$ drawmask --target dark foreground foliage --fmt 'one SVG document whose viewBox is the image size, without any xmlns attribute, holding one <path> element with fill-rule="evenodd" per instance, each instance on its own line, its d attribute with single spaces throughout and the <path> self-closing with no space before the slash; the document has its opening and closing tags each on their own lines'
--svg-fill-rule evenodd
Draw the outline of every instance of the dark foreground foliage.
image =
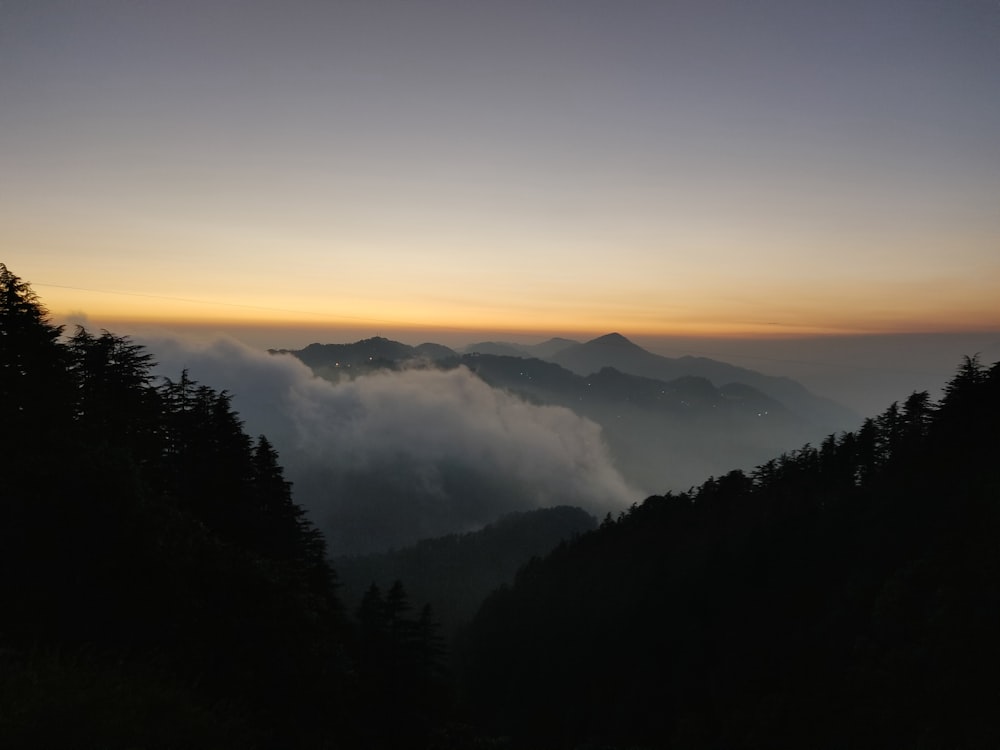
<svg viewBox="0 0 1000 750">
<path fill-rule="evenodd" d="M 503 583 L 511 581 L 519 568 L 533 557 L 546 554 L 561 541 L 596 527 L 596 520 L 584 510 L 575 507 L 558 506 L 530 511 L 510 513 L 479 530 L 423 540 L 409 547 L 369 555 L 337 557 L 333 560 L 342 584 L 342 600 L 348 604 L 361 601 L 367 588 L 374 582 L 388 588 L 395 580 L 404 580 L 409 594 L 417 601 L 430 603 L 441 626 L 441 634 L 451 639 L 459 627 L 469 622 L 486 596 Z"/>
<path fill-rule="evenodd" d="M 247 436 L 227 394 L 181 376 L 177 381 L 154 382 L 151 355 L 125 338 L 82 330 L 64 340 L 27 284 L 0 265 L 0 729 L 0 747 L 146 748 L 375 747 L 381 732 L 364 724 L 370 713 L 359 706 L 360 686 L 381 690 L 380 681 L 406 679 L 416 691 L 421 679 L 397 664 L 390 669 L 360 659 L 359 644 L 366 636 L 341 610 L 323 539 L 294 500 L 268 439 Z"/>
<path fill-rule="evenodd" d="M 919 392 L 853 431 L 766 463 L 750 475 L 735 471 L 686 493 L 654 497 L 523 569 L 512 587 L 498 591 L 485 603 L 469 632 L 465 654 L 467 702 L 473 718 L 493 733 L 512 737 L 511 747 L 826 748 L 1000 748 L 1000 544 L 1000 365 L 987 369 L 972 357 L 966 360 L 938 405 Z"/>
</svg>

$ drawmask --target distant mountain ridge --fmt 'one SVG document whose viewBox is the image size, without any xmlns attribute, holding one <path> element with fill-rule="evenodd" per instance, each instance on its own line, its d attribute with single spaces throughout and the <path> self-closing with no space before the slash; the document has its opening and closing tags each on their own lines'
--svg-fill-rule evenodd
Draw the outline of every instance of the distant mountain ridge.
<svg viewBox="0 0 1000 750">
<path fill-rule="evenodd" d="M 459 356 L 456 351 L 443 345 L 429 342 L 413 346 L 378 336 L 351 343 L 333 343 L 327 344 L 313 343 L 300 350 L 284 349 L 268 349 L 270 354 L 292 354 L 312 369 L 349 368 L 366 368 L 392 366 L 405 361 L 421 359 L 435 361 Z"/>
<path fill-rule="evenodd" d="M 822 435 L 814 435 L 811 426 L 776 400 L 745 384 L 732 384 L 718 388 L 705 378 L 687 375 L 668 382 L 629 374 L 609 367 L 583 377 L 559 365 L 538 359 L 475 354 L 464 356 L 460 361 L 490 386 L 507 390 L 537 404 L 563 406 L 601 425 L 605 439 L 617 467 L 630 482 L 648 492 L 658 487 L 686 488 L 732 466 L 752 467 L 768 458 Z"/>
<path fill-rule="evenodd" d="M 522 344 L 488 341 L 471 344 L 465 347 L 462 351 L 466 354 L 480 353 L 487 354 L 494 354 L 508 356 L 525 356 L 543 359 L 550 359 L 559 352 L 574 346 L 578 346 L 580 342 L 569 339 L 554 337 L 537 344 Z"/>
<path fill-rule="evenodd" d="M 838 431 L 856 428 L 862 418 L 850 409 L 832 400 L 812 393 L 792 378 L 767 375 L 748 369 L 704 357 L 685 356 L 678 358 L 671 358 L 649 352 L 618 333 L 611 333 L 584 343 L 564 348 L 553 355 L 551 360 L 578 374 L 584 375 L 599 371 L 602 367 L 610 366 L 623 372 L 661 380 L 668 382 L 682 376 L 704 377 L 718 387 L 737 382 L 748 385 L 777 400 L 805 419 Z"/>
<path fill-rule="evenodd" d="M 668 489 L 686 489 L 713 474 L 736 467 L 748 468 L 805 442 L 816 441 L 860 420 L 845 408 L 813 394 L 791 379 L 772 377 L 708 359 L 687 357 L 676 360 L 650 353 L 616 332 L 582 344 L 558 338 L 534 346 L 533 351 L 553 353 L 549 359 L 527 356 L 527 348 L 507 343 L 483 342 L 466 347 L 466 355 L 440 345 L 424 344 L 416 348 L 378 337 L 349 344 L 313 344 L 300 351 L 291 351 L 319 375 L 336 380 L 382 369 L 400 369 L 413 366 L 448 369 L 463 365 L 492 387 L 510 391 L 535 404 L 562 406 L 599 424 L 616 464 L 627 480 L 643 492 L 659 492 Z"/>
<path fill-rule="evenodd" d="M 502 342 L 479 342 L 465 347 L 463 353 L 539 359 L 551 362 L 582 376 L 594 374 L 608 366 L 623 373 L 668 382 L 687 376 L 703 377 L 719 388 L 739 383 L 751 387 L 782 404 L 795 414 L 821 428 L 836 431 L 854 429 L 862 418 L 848 407 L 813 393 L 791 378 L 770 375 L 705 357 L 685 356 L 672 358 L 650 352 L 619 333 L 610 333 L 583 343 L 557 337 L 531 346 Z M 410 360 L 421 360 L 430 364 L 459 360 L 463 354 L 444 345 L 425 343 L 415 347 L 380 337 L 374 337 L 349 344 L 312 344 L 300 350 L 269 350 L 273 353 L 290 353 L 315 370 L 327 368 L 350 368 L 393 367 Z"/>
</svg>

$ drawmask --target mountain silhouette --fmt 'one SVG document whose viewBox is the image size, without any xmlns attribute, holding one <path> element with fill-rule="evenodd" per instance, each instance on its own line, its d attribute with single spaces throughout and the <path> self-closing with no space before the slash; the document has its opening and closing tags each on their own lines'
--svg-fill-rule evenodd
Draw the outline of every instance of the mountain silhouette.
<svg viewBox="0 0 1000 750">
<path fill-rule="evenodd" d="M 579 345 L 580 342 L 566 338 L 554 337 L 540 343 L 531 345 L 525 345 L 521 348 L 531 356 L 538 357 L 544 359 L 549 359 L 559 352 L 574 346 Z"/>
<path fill-rule="evenodd" d="M 313 343 L 300 350 L 282 349 L 269 349 L 270 354 L 292 354 L 319 374 L 325 374 L 337 369 L 345 370 L 349 369 L 364 371 L 370 369 L 391 368 L 402 362 L 413 360 L 425 360 L 434 361 L 457 357 L 457 352 L 443 345 L 434 343 L 424 343 L 415 347 L 382 337 L 373 337 L 352 343 L 328 344 Z"/>
<path fill-rule="evenodd" d="M 819 430 L 774 399 L 746 384 L 730 384 L 718 389 L 706 378 L 687 375 L 668 382 L 625 373 L 609 366 L 583 377 L 553 362 L 530 358 L 476 354 L 463 356 L 461 363 L 492 387 L 512 392 L 535 404 L 563 406 L 599 424 L 614 461 L 627 480 L 648 493 L 659 488 L 684 489 L 737 465 L 748 468 L 810 440 L 818 440 L 830 431 Z"/>
<path fill-rule="evenodd" d="M 462 351 L 467 354 L 488 354 L 502 356 L 527 357 L 536 357 L 542 359 L 551 359 L 554 355 L 571 347 L 578 346 L 580 342 L 566 338 L 554 337 L 540 343 L 534 344 L 526 344 L 507 342 L 484 341 L 468 345 Z"/>
<path fill-rule="evenodd" d="M 672 380 L 691 373 L 685 372 L 679 367 L 671 369 L 664 358 L 649 352 L 618 333 L 611 333 L 589 341 L 565 348 L 552 356 L 551 360 L 581 375 L 587 375 L 598 371 L 604 367 L 609 366 L 624 372 L 665 380 Z"/>
<path fill-rule="evenodd" d="M 768 376 L 705 358 L 686 357 L 672 359 L 651 353 L 617 332 L 581 344 L 558 338 L 534 346 L 537 351 L 556 351 L 550 360 L 529 356 L 530 347 L 494 342 L 481 342 L 468 347 L 472 352 L 460 356 L 448 347 L 428 343 L 415 347 L 378 337 L 349 344 L 313 344 L 300 351 L 290 351 L 319 375 L 334 380 L 382 369 L 399 369 L 404 362 L 421 361 L 423 366 L 447 369 L 463 364 L 491 387 L 511 392 L 536 405 L 562 406 L 599 424 L 618 470 L 636 489 L 647 492 L 683 490 L 711 476 L 736 467 L 748 468 L 805 442 L 816 441 L 860 420 L 843 407 L 814 395 L 793 380 Z"/>
<path fill-rule="evenodd" d="M 486 354 L 502 356 L 522 357 L 529 356 L 524 347 L 513 343 L 503 342 L 483 341 L 470 344 L 463 349 L 464 354 Z"/>
<path fill-rule="evenodd" d="M 830 399 L 813 394 L 798 382 L 786 377 L 766 375 L 755 371 L 704 357 L 687 356 L 671 358 L 649 352 L 618 333 L 612 333 L 578 345 L 567 347 L 548 358 L 580 375 L 589 375 L 609 366 L 626 373 L 667 381 L 686 376 L 694 376 L 706 378 L 718 387 L 738 383 L 752 387 L 778 401 L 809 422 L 836 431 L 855 428 L 862 418 L 850 409 Z"/>
<path fill-rule="evenodd" d="M 455 357 L 458 354 L 452 349 L 444 345 L 430 342 L 426 342 L 414 347 L 415 354 L 420 357 L 435 361 L 443 360 Z"/>
</svg>

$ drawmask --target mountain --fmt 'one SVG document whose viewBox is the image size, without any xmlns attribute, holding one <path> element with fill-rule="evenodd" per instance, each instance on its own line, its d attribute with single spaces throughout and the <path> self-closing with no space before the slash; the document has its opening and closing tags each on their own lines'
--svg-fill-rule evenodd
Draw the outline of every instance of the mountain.
<svg viewBox="0 0 1000 750">
<path fill-rule="evenodd" d="M 434 343 L 424 343 L 415 347 L 382 337 L 373 337 L 352 343 L 334 344 L 313 343 L 300 350 L 280 349 L 267 350 L 272 354 L 292 354 L 320 375 L 341 374 L 350 370 L 356 374 L 374 369 L 395 368 L 398 364 L 412 360 L 435 361 L 458 357 L 457 353 L 448 347 Z"/>
<path fill-rule="evenodd" d="M 619 333 L 611 333 L 586 342 L 567 347 L 553 355 L 552 359 L 566 368 L 584 375 L 595 372 L 605 366 L 613 366 L 620 370 L 670 380 L 685 374 L 682 370 L 668 371 L 663 366 L 662 358 L 638 346 Z M 654 375 L 643 372 L 660 367 L 660 372 Z"/>
<path fill-rule="evenodd" d="M 608 366 L 627 373 L 668 381 L 684 376 L 696 376 L 705 378 L 718 386 L 736 383 L 748 385 L 777 400 L 806 420 L 833 431 L 852 429 L 861 421 L 861 417 L 848 408 L 831 400 L 812 393 L 799 383 L 789 378 L 769 375 L 707 358 L 687 356 L 671 358 L 649 352 L 618 333 L 612 333 L 584 343 L 567 347 L 548 358 L 580 375 L 587 375 Z"/>
<path fill-rule="evenodd" d="M 810 440 L 819 440 L 833 429 L 820 431 L 774 399 L 745 384 L 730 384 L 719 389 L 704 377 L 682 376 L 669 382 L 630 374 L 608 367 L 584 377 L 554 363 L 536 359 L 478 354 L 463 356 L 460 361 L 492 387 L 507 390 L 537 404 L 563 406 L 598 423 L 616 465 L 628 481 L 645 493 L 688 488 L 710 477 L 737 467 L 748 468 Z"/>
<path fill-rule="evenodd" d="M 618 333 L 611 333 L 584 343 L 561 338 L 554 338 L 535 345 L 524 345 L 502 342 L 480 342 L 464 347 L 465 356 L 477 354 L 521 358 L 537 358 L 555 363 L 579 375 L 591 375 L 608 366 L 623 373 L 668 382 L 686 376 L 703 377 L 717 387 L 744 384 L 779 402 L 814 427 L 813 431 L 821 434 L 854 428 L 861 418 L 849 409 L 831 400 L 812 393 L 799 383 L 789 378 L 765 375 L 755 371 L 702 357 L 669 358 L 649 352 Z M 447 363 L 459 357 L 459 352 L 439 344 L 425 343 L 415 347 L 381 337 L 374 337 L 353 343 L 337 344 L 312 344 L 300 350 L 269 350 L 273 353 L 291 353 L 321 375 L 341 377 L 346 371 L 355 374 L 383 368 L 396 368 L 401 362 L 420 361 L 426 364 Z"/>
<path fill-rule="evenodd" d="M 548 359 L 560 352 L 571 347 L 578 345 L 581 342 L 563 338 L 555 337 L 540 343 L 531 345 L 525 345 L 521 348 L 530 356 L 537 357 L 543 359 Z"/>
<path fill-rule="evenodd" d="M 500 356 L 529 357 L 535 357 L 543 359 L 549 359 L 558 353 L 571 347 L 577 346 L 580 342 L 563 338 L 555 337 L 536 344 L 527 344 L 487 341 L 470 344 L 461 351 L 466 354 L 490 354 Z"/>
<path fill-rule="evenodd" d="M 484 341 L 470 344 L 463 349 L 464 354 L 488 354 L 500 356 L 523 357 L 527 354 L 525 350 L 522 346 L 516 344 L 501 342 Z"/>
<path fill-rule="evenodd" d="M 679 377 L 669 382 L 625 373 L 609 366 L 587 376 L 581 376 L 557 364 L 539 359 L 482 354 L 464 355 L 459 361 L 492 386 L 515 392 L 534 402 L 567 406 L 589 417 L 599 409 L 617 410 L 634 408 L 646 413 L 656 413 L 664 415 L 707 416 L 706 410 L 716 414 L 736 409 L 758 418 L 764 411 L 774 416 L 790 414 L 782 404 L 749 386 L 737 383 L 718 389 L 707 378 L 692 376 Z"/>
<path fill-rule="evenodd" d="M 429 603 L 446 636 L 452 636 L 458 627 L 469 622 L 484 598 L 497 587 L 512 583 L 516 571 L 534 557 L 546 554 L 562 541 L 596 528 L 596 520 L 582 509 L 565 506 L 508 514 L 478 531 L 423 540 L 412 546 L 379 554 L 336 557 L 333 561 L 341 586 L 339 595 L 350 608 L 360 603 L 366 590 L 373 584 L 386 592 L 397 579 L 403 582 L 412 600 L 419 603 Z"/>
<path fill-rule="evenodd" d="M 598 423 L 618 469 L 639 494 L 684 489 L 732 468 L 749 468 L 776 455 L 839 430 L 844 422 L 815 407 L 805 415 L 791 408 L 770 393 L 745 381 L 752 380 L 768 385 L 781 384 L 786 394 L 806 392 L 799 384 L 708 360 L 689 358 L 673 360 L 650 353 L 617 333 L 582 344 L 556 338 L 535 346 L 540 351 L 555 351 L 554 362 L 527 356 L 526 347 L 488 342 L 472 345 L 472 352 L 460 356 L 447 347 L 427 343 L 415 348 L 379 337 L 350 344 L 313 344 L 300 351 L 291 351 L 319 375 L 335 380 L 380 369 L 397 369 L 405 362 L 419 361 L 426 367 L 451 368 L 463 364 L 492 387 L 510 391 L 535 404 L 563 406 Z M 712 379 L 688 370 L 741 377 L 746 380 Z M 660 372 L 664 377 L 639 376 L 635 371 Z M 367 495 L 367 484 L 349 491 Z M 511 352 L 515 354 L 492 354 L 487 351 Z M 616 362 L 612 367 L 598 362 Z"/>
<path fill-rule="evenodd" d="M 419 357 L 434 361 L 446 360 L 457 356 L 457 352 L 449 347 L 439 344 L 430 342 L 426 342 L 415 346 L 414 351 Z"/>
</svg>

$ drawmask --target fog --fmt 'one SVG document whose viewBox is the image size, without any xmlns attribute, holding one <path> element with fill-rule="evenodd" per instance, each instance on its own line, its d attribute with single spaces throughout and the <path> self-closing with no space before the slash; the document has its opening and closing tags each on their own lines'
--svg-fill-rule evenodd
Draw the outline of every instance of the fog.
<svg viewBox="0 0 1000 750">
<path fill-rule="evenodd" d="M 895 401 L 901 401 L 914 391 L 928 391 L 935 400 L 941 396 L 940 389 L 955 373 L 964 356 L 980 355 L 984 363 L 1000 362 L 1000 331 L 890 334 L 783 338 L 702 339 L 636 336 L 634 340 L 651 351 L 670 357 L 693 355 L 709 357 L 772 375 L 786 376 L 797 380 L 815 393 L 831 398 L 853 409 L 863 416 L 875 416 Z"/>
<path fill-rule="evenodd" d="M 278 449 L 297 502 L 305 506 L 326 535 L 332 554 L 356 553 L 403 545 L 424 537 L 477 528 L 507 512 L 564 504 L 578 505 L 595 514 L 614 513 L 641 498 L 641 492 L 628 486 L 609 458 L 598 426 L 565 408 L 533 405 L 486 385 L 466 369 L 382 372 L 335 384 L 315 377 L 307 367 L 291 356 L 270 356 L 230 339 L 198 344 L 171 339 L 142 341 L 157 358 L 156 374 L 177 380 L 185 368 L 192 379 L 230 393 L 250 435 L 266 434 Z"/>
</svg>

